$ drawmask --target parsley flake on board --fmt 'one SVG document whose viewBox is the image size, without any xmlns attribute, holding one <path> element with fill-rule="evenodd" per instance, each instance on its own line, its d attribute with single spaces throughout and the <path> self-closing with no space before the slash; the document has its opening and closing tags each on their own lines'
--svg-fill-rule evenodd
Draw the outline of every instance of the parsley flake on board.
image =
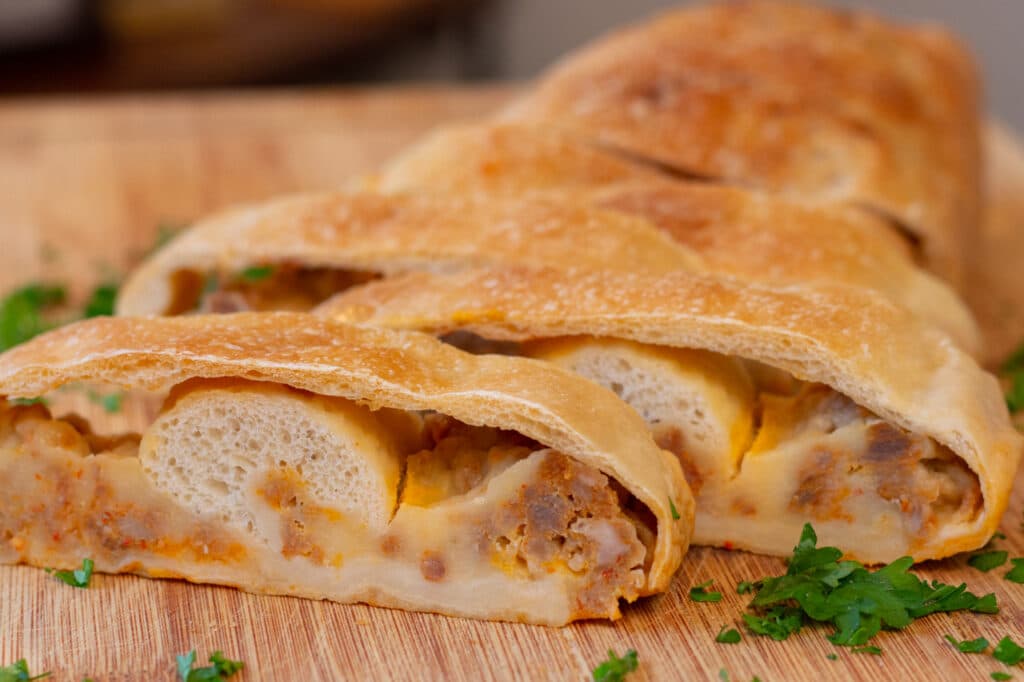
<svg viewBox="0 0 1024 682">
<path fill-rule="evenodd" d="M 1013 567 L 1008 572 L 1003 575 L 1005 579 L 1012 582 L 1024 584 L 1024 558 L 1015 558 L 1010 560 Z"/>
<path fill-rule="evenodd" d="M 255 266 L 246 268 L 241 271 L 239 275 L 242 280 L 248 282 L 256 282 L 269 278 L 275 271 L 275 266 L 266 265 L 264 266 Z"/>
<path fill-rule="evenodd" d="M 244 666 L 244 662 L 227 659 L 221 651 L 214 651 L 209 658 L 210 666 L 198 668 L 193 668 L 196 658 L 196 653 L 194 649 L 187 653 L 176 657 L 178 675 L 183 682 L 219 682 L 239 672 Z"/>
<path fill-rule="evenodd" d="M 748 581 L 740 581 L 737 585 L 737 589 L 736 587 L 737 594 L 746 594 L 754 591 L 755 587 L 755 583 Z"/>
<path fill-rule="evenodd" d="M 84 318 L 90 318 L 100 316 L 112 316 L 114 313 L 115 302 L 118 291 L 118 286 L 113 283 L 106 283 L 98 286 L 94 289 L 86 303 L 83 312 Z"/>
<path fill-rule="evenodd" d="M 47 313 L 64 302 L 67 296 L 65 287 L 49 283 L 37 283 L 24 286 L 10 293 L 0 301 L 0 351 L 6 350 L 30 339 L 54 327 L 54 323 L 48 317 Z"/>
<path fill-rule="evenodd" d="M 826 657 L 830 660 L 834 661 L 838 659 L 838 655 L 834 653 L 828 653 Z"/>
<path fill-rule="evenodd" d="M 1001 662 L 1009 666 L 1018 665 L 1024 658 L 1024 648 L 1019 646 L 1006 636 L 997 643 L 991 655 Z"/>
<path fill-rule="evenodd" d="M 967 564 L 983 572 L 988 572 L 1006 563 L 1008 556 L 1008 552 L 1004 550 L 992 551 L 977 553 L 970 556 Z"/>
<path fill-rule="evenodd" d="M 618 657 L 613 650 L 608 649 L 608 658 L 592 670 L 592 677 L 594 682 L 622 682 L 627 675 L 638 668 L 638 659 L 637 652 L 633 649 L 628 650 L 624 656 Z"/>
<path fill-rule="evenodd" d="M 4 667 L 0 667 L 0 682 L 28 682 L 32 680 L 37 680 L 49 677 L 53 673 L 47 672 L 32 676 L 25 659 L 20 659 L 14 663 Z"/>
<path fill-rule="evenodd" d="M 721 643 L 735 644 L 741 642 L 741 636 L 738 630 L 734 628 L 730 629 L 728 625 L 723 625 L 715 639 L 716 642 Z"/>
<path fill-rule="evenodd" d="M 743 614 L 743 618 L 746 625 L 752 632 L 758 635 L 767 636 L 777 641 L 782 641 L 800 630 L 804 621 L 803 614 L 799 608 L 788 606 L 775 606 L 765 610 L 763 615 Z"/>
<path fill-rule="evenodd" d="M 715 603 L 721 601 L 722 597 L 722 593 L 715 591 L 709 591 L 706 589 L 713 584 L 713 580 L 709 580 L 705 582 L 690 588 L 689 592 L 689 596 L 692 601 L 697 602 Z"/>
<path fill-rule="evenodd" d="M 1014 678 L 1010 674 L 1003 672 L 996 671 L 998 672 L 993 672 L 989 675 L 993 680 L 1000 681 L 1012 680 Z"/>
<path fill-rule="evenodd" d="M 974 654 L 975 653 L 982 653 L 988 648 L 989 644 L 988 640 L 982 637 L 972 640 L 965 640 L 959 641 L 950 635 L 944 635 L 945 639 L 948 641 L 962 653 Z"/>
<path fill-rule="evenodd" d="M 873 572 L 857 561 L 841 561 L 842 551 L 834 547 L 817 547 L 817 537 L 811 525 L 806 524 L 784 575 L 764 579 L 750 605 L 757 613 L 743 616 L 752 632 L 783 641 L 807 622 L 829 623 L 836 629 L 828 638 L 832 643 L 843 646 L 861 647 L 883 629 L 902 629 L 918 618 L 934 613 L 966 610 L 983 613 L 995 613 L 999 610 L 993 593 L 979 597 L 967 591 L 966 584 L 956 586 L 924 581 L 908 571 L 913 562 L 912 557 L 903 557 Z"/>
<path fill-rule="evenodd" d="M 858 646 L 851 649 L 851 653 L 858 654 L 862 653 L 866 654 L 877 655 L 882 655 L 882 648 L 875 646 Z"/>
<path fill-rule="evenodd" d="M 80 588 L 86 588 L 89 586 L 94 566 L 94 561 L 86 557 L 82 563 L 82 568 L 69 571 L 65 570 L 56 571 L 52 569 L 47 569 L 54 577 L 68 585 Z"/>
</svg>

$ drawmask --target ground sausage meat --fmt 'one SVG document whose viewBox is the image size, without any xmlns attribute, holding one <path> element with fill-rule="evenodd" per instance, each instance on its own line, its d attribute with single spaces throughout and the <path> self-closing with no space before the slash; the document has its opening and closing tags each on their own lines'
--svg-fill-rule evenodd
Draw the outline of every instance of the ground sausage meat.
<svg viewBox="0 0 1024 682">
<path fill-rule="evenodd" d="M 470 491 L 485 481 L 499 474 L 509 466 L 526 457 L 538 447 L 534 442 L 516 433 L 490 428 L 472 427 L 444 415 L 430 414 L 425 419 L 424 430 L 428 447 L 407 458 L 405 483 L 401 496 L 401 503 L 419 506 L 426 506 Z"/>
<path fill-rule="evenodd" d="M 565 575 L 574 598 L 574 618 L 604 617 L 617 611 L 618 599 L 636 600 L 645 582 L 645 563 L 653 553 L 656 522 L 651 514 L 637 511 L 642 505 L 627 491 L 597 469 L 542 446 L 518 433 L 467 425 L 445 416 L 429 415 L 425 418 L 426 448 L 408 458 L 401 496 L 402 505 L 428 506 L 481 490 L 512 466 L 528 458 L 538 458 L 536 467 L 511 495 L 495 506 L 488 505 L 474 512 L 470 526 L 477 529 L 476 548 L 487 562 L 516 577 L 527 580 L 553 574 Z M 443 558 L 431 552 L 420 557 L 420 570 L 428 581 L 445 578 Z"/>
<path fill-rule="evenodd" d="M 92 433 L 82 418 L 54 419 L 43 405 L 9 407 L 0 403 L 0 478 L 7 486 L 4 503 L 0 508 L 0 561 L 44 564 L 52 558 L 74 555 L 93 557 L 98 568 L 124 570 L 135 552 L 176 557 L 186 561 L 213 562 L 238 562 L 245 556 L 245 548 L 215 524 L 167 508 L 159 492 L 147 491 L 140 469 L 119 467 L 118 463 L 136 457 L 139 436 L 104 437 Z"/>
<path fill-rule="evenodd" d="M 574 618 L 601 617 L 614 610 L 618 598 L 636 599 L 644 582 L 644 562 L 648 550 L 641 541 L 634 519 L 624 514 L 619 498 L 605 475 L 560 453 L 548 451 L 534 480 L 523 486 L 518 496 L 501 507 L 482 538 L 482 549 L 503 563 L 513 562 L 529 575 L 566 569 L 578 578 Z"/>
<path fill-rule="evenodd" d="M 978 478 L 959 457 L 930 438 L 912 433 L 885 421 L 825 386 L 809 385 L 794 397 L 779 399 L 770 411 L 766 411 L 765 417 L 779 442 L 792 444 L 801 443 L 808 453 L 799 471 L 797 487 L 789 503 L 789 510 L 821 520 L 853 520 L 852 505 L 871 501 L 879 510 L 897 508 L 904 530 L 910 537 L 922 538 L 933 534 L 938 526 L 951 520 L 968 520 L 980 513 L 982 502 Z"/>
</svg>

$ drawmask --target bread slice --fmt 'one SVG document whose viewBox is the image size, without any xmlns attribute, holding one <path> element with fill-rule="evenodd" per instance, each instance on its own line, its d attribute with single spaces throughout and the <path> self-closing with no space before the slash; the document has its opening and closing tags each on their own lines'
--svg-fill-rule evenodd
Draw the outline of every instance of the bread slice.
<svg viewBox="0 0 1024 682">
<path fill-rule="evenodd" d="M 0 394 L 39 395 L 71 381 L 97 381 L 170 392 L 159 414 L 140 436 L 98 437 L 81 418 L 56 418 L 42 405 L 20 406 L 0 399 L 0 475 L 10 490 L 0 503 L 0 561 L 69 568 L 90 557 L 99 570 L 231 585 L 250 591 L 373 604 L 472 617 L 560 625 L 580 618 L 619 618 L 620 603 L 664 590 L 687 548 L 694 506 L 676 459 L 655 446 L 640 418 L 611 393 L 547 364 L 519 358 L 470 356 L 425 335 L 353 327 L 298 313 L 244 314 L 174 318 L 100 318 L 52 332 L 0 356 Z"/>
<path fill-rule="evenodd" d="M 403 412 L 372 412 L 345 399 L 306 393 L 282 385 L 226 382 L 210 386 L 208 381 L 190 381 L 175 388 L 159 418 L 148 428 L 140 444 L 139 457 L 143 470 L 156 487 L 167 492 L 181 505 L 198 513 L 213 514 L 239 530 L 258 533 L 267 541 L 277 536 L 276 529 L 260 529 L 247 501 L 253 482 L 274 470 L 292 471 L 305 481 L 305 493 L 314 504 L 328 504 L 353 521 L 377 532 L 385 528 L 394 512 L 404 457 L 418 439 L 416 418 Z"/>
<path fill-rule="evenodd" d="M 754 386 L 742 362 L 726 356 L 699 350 L 652 346 L 621 339 L 570 337 L 523 344 L 522 354 L 550 362 L 581 375 L 611 390 L 640 413 L 650 427 L 655 440 L 662 448 L 678 454 L 691 490 L 698 496 L 707 479 L 720 485 L 734 476 L 754 436 L 755 427 L 754 410 L 756 394 Z"/>
</svg>

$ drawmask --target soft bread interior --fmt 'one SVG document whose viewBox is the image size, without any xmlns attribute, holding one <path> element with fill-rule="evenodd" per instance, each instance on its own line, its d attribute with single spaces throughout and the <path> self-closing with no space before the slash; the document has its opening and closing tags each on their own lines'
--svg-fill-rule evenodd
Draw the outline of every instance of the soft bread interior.
<svg viewBox="0 0 1024 682">
<path fill-rule="evenodd" d="M 328 504 L 370 529 L 383 529 L 395 511 L 403 457 L 415 435 L 415 425 L 405 413 L 373 412 L 346 399 L 314 395 L 272 383 L 194 381 L 178 387 L 168 399 L 168 406 L 142 438 L 139 454 L 144 469 L 158 487 L 170 493 L 181 505 L 198 513 L 216 515 L 241 530 L 254 533 L 258 527 L 248 500 L 254 486 L 264 485 L 269 472 L 294 472 L 306 482 L 307 496 L 313 503 Z"/>
<path fill-rule="evenodd" d="M 678 455 L 697 500 L 695 542 L 735 547 L 776 554 L 788 552 L 804 521 L 814 523 L 823 542 L 840 546 L 852 556 L 876 563 L 910 554 L 950 528 L 974 521 L 983 509 L 979 477 L 948 448 L 889 423 L 825 385 L 802 382 L 781 370 L 713 353 L 586 337 L 568 337 L 521 344 L 522 353 L 561 365 L 613 390 L 645 418 L 660 446 Z"/>
<path fill-rule="evenodd" d="M 696 494 L 707 478 L 727 480 L 735 474 L 743 454 L 753 438 L 755 390 L 742 362 L 707 351 L 652 346 L 619 339 L 563 338 L 524 344 L 523 354 L 549 361 L 609 388 L 640 413 L 648 423 L 658 444 L 679 456 L 689 484 Z"/>
</svg>

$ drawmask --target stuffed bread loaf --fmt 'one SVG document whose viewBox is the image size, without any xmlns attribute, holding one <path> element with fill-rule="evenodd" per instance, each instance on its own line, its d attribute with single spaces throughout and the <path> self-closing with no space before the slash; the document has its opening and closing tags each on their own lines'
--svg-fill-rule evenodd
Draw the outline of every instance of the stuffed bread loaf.
<svg viewBox="0 0 1024 682">
<path fill-rule="evenodd" d="M 121 313 L 178 313 L 194 309 L 307 308 L 342 290 L 341 305 L 370 303 L 370 322 L 440 331 L 515 320 L 481 343 L 529 341 L 511 350 L 546 357 L 588 374 L 589 358 L 618 358 L 643 368 L 647 405 L 631 401 L 651 421 L 660 442 L 678 453 L 708 513 L 698 514 L 698 540 L 779 553 L 788 551 L 803 519 L 827 524 L 822 537 L 867 561 L 941 556 L 982 545 L 1002 513 L 1020 449 L 992 380 L 928 325 L 939 328 L 970 353 L 979 350 L 975 324 L 947 284 L 960 286 L 963 254 L 977 217 L 979 162 L 976 83 L 970 60 L 949 36 L 933 29 L 896 27 L 862 15 L 767 0 L 755 0 L 677 11 L 614 35 L 568 58 L 496 121 L 443 131 L 348 192 L 301 197 L 241 210 L 201 224 L 141 269 L 125 287 Z M 765 336 L 741 348 L 719 338 L 712 319 L 692 322 L 685 292 L 703 293 L 715 289 L 714 320 L 752 315 L 746 334 Z M 468 313 L 443 296 L 491 281 L 476 266 L 494 267 L 498 280 L 542 265 L 560 269 L 505 282 L 523 301 L 468 300 Z M 651 417 L 681 394 L 710 407 L 708 443 L 695 445 L 679 415 Z M 655 326 L 609 333 L 593 320 L 630 320 L 655 304 Z M 557 326 L 550 318 L 596 301 L 590 321 Z M 274 273 L 254 284 L 239 276 L 252 267 Z M 840 378 L 808 361 L 824 351 Z M 231 296 L 201 299 L 211 274 L 215 287 Z M 746 478 L 733 480 L 729 462 L 745 461 Z M 776 312 L 788 330 L 776 348 Z M 918 261 L 947 280 L 946 284 L 918 268 Z M 591 377 L 616 386 L 603 369 Z M 942 420 L 970 425 L 954 433 Z M 778 455 L 747 459 L 746 452 Z M 379 311 L 373 298 L 389 296 Z"/>
<path fill-rule="evenodd" d="M 677 10 L 615 33 L 564 59 L 494 122 L 440 133 L 401 157 L 362 187 L 398 196 L 388 201 L 363 193 L 308 196 L 240 209 L 203 222 L 143 267 L 126 283 L 118 306 L 122 314 L 181 313 L 195 308 L 205 286 L 221 292 L 200 309 L 306 308 L 343 289 L 374 277 L 412 269 L 446 270 L 490 263 L 588 266 L 643 271 L 679 265 L 688 270 L 709 270 L 756 281 L 833 281 L 876 289 L 947 333 L 972 354 L 981 352 L 977 325 L 950 288 L 962 285 L 963 256 L 977 227 L 981 169 L 976 75 L 970 58 L 948 34 L 932 28 L 896 26 L 865 15 L 771 0 L 749 0 Z M 254 284 L 238 276 L 247 269 L 275 266 L 275 277 Z M 686 249 L 673 248 L 644 233 L 642 222 L 660 228 Z M 947 280 L 946 284 L 919 269 L 918 260 Z"/>
<path fill-rule="evenodd" d="M 821 539 L 866 562 L 886 562 L 907 554 L 918 560 L 938 558 L 982 546 L 994 532 L 1006 507 L 1023 441 L 1010 422 L 998 383 L 943 335 L 919 323 L 879 295 L 847 287 L 772 287 L 705 275 L 679 273 L 654 277 L 635 274 L 506 268 L 444 274 L 414 273 L 343 292 L 315 312 L 335 319 L 445 334 L 470 331 L 476 337 L 455 336 L 448 339 L 484 351 L 524 354 L 554 362 L 610 388 L 644 416 L 660 446 L 676 453 L 697 499 L 695 542 L 785 555 L 804 522 L 812 521 Z"/>
<path fill-rule="evenodd" d="M 558 625 L 580 618 L 618 618 L 620 602 L 665 590 L 688 545 L 694 504 L 676 460 L 654 444 L 638 416 L 611 394 L 572 374 L 529 359 L 471 356 L 427 336 L 344 325 L 300 313 L 242 313 L 174 318 L 99 318 L 52 331 L 0 356 L 0 396 L 37 396 L 70 382 L 93 381 L 170 393 L 159 415 L 142 435 L 99 436 L 80 417 L 54 418 L 43 405 L 16 406 L 0 401 L 0 474 L 7 490 L 0 505 L 0 562 L 67 567 L 92 557 L 97 569 L 236 586 L 243 589 L 483 618 Z"/>
</svg>

